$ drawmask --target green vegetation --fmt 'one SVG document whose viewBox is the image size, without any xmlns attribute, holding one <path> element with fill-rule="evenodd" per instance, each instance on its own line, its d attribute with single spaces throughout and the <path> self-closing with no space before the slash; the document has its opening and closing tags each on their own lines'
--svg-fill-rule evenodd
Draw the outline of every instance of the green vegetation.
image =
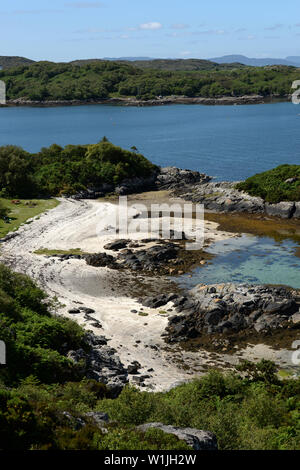
<svg viewBox="0 0 300 470">
<path fill-rule="evenodd" d="M 274 169 L 255 175 L 236 185 L 237 189 L 245 191 L 251 195 L 260 197 L 270 203 L 277 203 L 281 201 L 300 201 L 300 165 L 291 165 L 286 164 L 278 166 Z"/>
<path fill-rule="evenodd" d="M 5 199 L 1 198 L 0 201 L 0 238 L 6 236 L 9 232 L 17 230 L 22 223 L 26 223 L 27 220 L 55 207 L 60 203 L 56 199 L 31 200 L 15 200 Z"/>
<path fill-rule="evenodd" d="M 0 264 L 0 339 L 6 343 L 7 355 L 6 365 L 0 366 L 0 449 L 33 449 L 150 450 L 188 449 L 187 445 L 175 437 L 154 429 L 142 433 L 136 430 L 136 426 L 143 423 L 156 421 L 184 427 L 193 427 L 214 432 L 217 436 L 220 449 L 300 449 L 300 379 L 284 378 L 279 380 L 274 363 L 263 361 L 255 365 L 249 362 L 242 363 L 237 372 L 224 374 L 213 370 L 201 378 L 179 386 L 166 393 L 142 392 L 130 386 L 125 387 L 118 398 L 112 399 L 106 386 L 84 376 L 84 362 L 75 363 L 66 357 L 68 350 L 81 348 L 87 352 L 89 348 L 83 329 L 73 321 L 49 313 L 56 308 L 55 302 L 51 303 L 44 293 L 26 276 L 14 273 Z M 107 426 L 107 433 L 103 433 L 86 413 L 92 411 L 107 412 L 111 421 Z"/>
<path fill-rule="evenodd" d="M 36 101 L 71 100 L 102 100 L 111 97 L 134 97 L 145 100 L 152 99 L 159 96 L 182 95 L 190 97 L 204 97 L 235 96 L 259 94 L 266 96 L 285 96 L 291 93 L 291 86 L 293 81 L 299 78 L 300 73 L 297 68 L 284 66 L 252 67 L 242 67 L 238 64 L 224 66 L 202 61 L 196 65 L 192 61 L 187 62 L 167 61 L 168 66 L 162 61 L 156 61 L 144 64 L 140 63 L 134 64 L 123 62 L 99 61 L 80 63 L 59 64 L 48 62 L 40 62 L 0 71 L 0 79 L 6 82 L 7 90 L 7 96 L 9 100 L 19 98 Z"/>
<path fill-rule="evenodd" d="M 124 180 L 139 176 L 146 177 L 158 168 L 139 153 L 127 151 L 115 146 L 104 138 L 99 144 L 87 145 L 69 145 L 63 148 L 55 144 L 47 148 L 43 148 L 36 154 L 30 154 L 20 147 L 12 146 L 0 146 L 0 193 L 12 197 L 32 197 L 41 195 L 52 196 L 67 194 L 72 194 L 89 186 L 98 186 L 102 183 L 117 184 Z"/>
<path fill-rule="evenodd" d="M 241 368 L 244 374 L 248 371 L 247 377 L 243 378 L 237 374 L 223 374 L 213 370 L 202 378 L 177 387 L 166 393 L 157 393 L 141 392 L 131 387 L 126 387 L 116 400 L 104 399 L 97 404 L 96 409 L 108 412 L 111 418 L 126 426 L 131 426 L 141 424 L 145 422 L 161 422 L 168 424 L 185 427 L 192 427 L 212 431 L 217 435 L 219 448 L 224 450 L 239 449 L 300 449 L 300 379 L 279 381 L 274 371 L 274 365 L 268 361 L 263 361 L 256 366 L 246 362 Z"/>
<path fill-rule="evenodd" d="M 43 248 L 36 250 L 34 253 L 38 255 L 46 255 L 50 256 L 57 255 L 81 255 L 86 254 L 79 248 L 72 249 L 68 250 L 62 250 L 52 249 Z"/>
<path fill-rule="evenodd" d="M 233 69 L 245 67 L 241 64 L 236 63 L 230 64 L 220 64 L 208 60 L 196 59 L 155 59 L 153 60 L 147 60 L 125 61 L 117 61 L 123 63 L 124 62 L 132 66 L 137 67 L 144 69 L 150 69 L 170 71 L 197 71 L 206 70 L 204 71 L 212 70 Z M 80 63 L 82 61 L 77 61 L 76 64 Z"/>
<path fill-rule="evenodd" d="M 0 377 L 5 384 L 15 385 L 30 375 L 33 375 L 44 383 L 62 382 L 80 377 L 80 368 L 65 357 L 65 352 L 70 349 L 85 347 L 83 340 L 84 332 L 77 324 L 65 318 L 51 316 L 49 312 L 50 305 L 46 301 L 46 295 L 26 276 L 14 273 L 4 266 L 0 265 L 0 337 L 7 345 L 7 362 L 10 366 L 1 370 Z"/>
<path fill-rule="evenodd" d="M 4 69 L 19 67 L 20 66 L 33 64 L 34 62 L 33 60 L 22 57 L 14 56 L 0 56 L 0 66 Z"/>
</svg>

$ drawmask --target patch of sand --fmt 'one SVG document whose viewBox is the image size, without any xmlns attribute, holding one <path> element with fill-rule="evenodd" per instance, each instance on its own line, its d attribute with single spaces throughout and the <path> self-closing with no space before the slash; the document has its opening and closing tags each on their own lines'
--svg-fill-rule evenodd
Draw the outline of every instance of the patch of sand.
<svg viewBox="0 0 300 470">
<path fill-rule="evenodd" d="M 117 237 L 99 233 L 99 224 L 113 209 L 114 205 L 110 202 L 90 201 L 76 201 L 69 199 L 61 199 L 59 206 L 20 228 L 17 236 L 2 245 L 0 260 L 16 271 L 24 273 L 35 279 L 51 296 L 56 296 L 63 307 L 57 312 L 78 321 L 82 325 L 98 334 L 102 334 L 110 339 L 110 345 L 116 349 L 122 361 L 126 365 L 136 359 L 142 366 L 141 373 L 147 374 L 148 369 L 154 369 L 150 373 L 152 377 L 145 383 L 155 390 L 166 390 L 179 381 L 187 380 L 205 370 L 205 365 L 210 366 L 217 363 L 205 351 L 193 354 L 184 352 L 172 347 L 167 347 L 160 336 L 167 325 L 167 315 L 161 313 L 161 309 L 144 308 L 138 301 L 130 297 L 130 285 L 135 282 L 135 276 L 104 268 L 95 268 L 87 265 L 84 260 L 73 259 L 65 261 L 55 258 L 36 255 L 34 251 L 43 248 L 62 250 L 79 248 L 85 252 L 95 252 L 104 251 L 103 246 Z M 216 222 L 207 221 L 205 228 L 205 244 L 236 235 L 226 232 L 218 232 Z M 68 309 L 82 305 L 94 309 L 95 313 L 90 315 L 101 323 L 102 329 L 93 328 L 90 321 L 85 320 L 83 314 L 73 315 L 68 314 Z M 153 279 L 153 287 L 160 283 L 160 279 Z M 139 233 L 136 238 L 143 238 L 143 234 Z M 131 311 L 143 312 L 143 316 Z M 170 303 L 164 310 L 172 308 Z"/>
</svg>

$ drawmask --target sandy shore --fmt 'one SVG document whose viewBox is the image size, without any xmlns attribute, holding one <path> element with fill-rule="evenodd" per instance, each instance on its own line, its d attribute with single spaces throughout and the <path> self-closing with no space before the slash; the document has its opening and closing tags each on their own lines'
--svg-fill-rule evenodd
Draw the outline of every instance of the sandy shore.
<svg viewBox="0 0 300 470">
<path fill-rule="evenodd" d="M 151 378 L 145 384 L 156 390 L 164 390 L 178 382 L 189 379 L 194 375 L 206 371 L 207 367 L 236 362 L 239 357 L 212 355 L 206 352 L 187 353 L 174 347 L 167 347 L 160 336 L 167 325 L 167 316 L 158 309 L 143 308 L 136 300 L 130 297 L 131 288 L 135 285 L 139 275 L 135 276 L 106 268 L 95 268 L 87 265 L 84 260 L 71 259 L 67 261 L 35 254 L 34 251 L 43 248 L 58 250 L 66 250 L 78 248 L 85 252 L 94 252 L 105 251 L 102 246 L 116 238 L 109 235 L 99 235 L 99 223 L 113 208 L 113 203 L 94 201 L 76 201 L 69 199 L 61 199 L 58 207 L 41 215 L 28 224 L 21 227 L 18 232 L 18 236 L 8 241 L 1 246 L 0 260 L 19 272 L 25 273 L 33 278 L 52 296 L 56 296 L 62 305 L 57 313 L 68 316 L 96 333 L 105 335 L 110 341 L 110 345 L 116 349 L 122 361 L 126 365 L 135 360 L 141 363 L 143 375 L 151 368 Z M 217 230 L 218 225 L 214 222 L 206 221 L 205 230 L 206 244 L 237 235 Z M 93 328 L 82 314 L 70 315 L 67 310 L 81 304 L 96 311 L 91 315 L 101 323 L 102 329 Z M 148 285 L 154 289 L 163 282 L 159 279 L 148 279 Z M 131 310 L 145 312 L 148 316 L 141 316 Z M 148 197 L 138 196 L 137 201 L 145 201 Z M 136 238 L 144 238 L 142 234 L 138 234 Z M 276 354 L 269 351 L 269 356 Z M 171 303 L 167 308 L 173 308 Z"/>
</svg>

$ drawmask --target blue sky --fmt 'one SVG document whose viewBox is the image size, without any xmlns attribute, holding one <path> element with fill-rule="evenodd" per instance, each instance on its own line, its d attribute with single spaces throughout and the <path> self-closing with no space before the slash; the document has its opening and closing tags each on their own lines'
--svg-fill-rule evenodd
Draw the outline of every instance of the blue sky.
<svg viewBox="0 0 300 470">
<path fill-rule="evenodd" d="M 37 60 L 50 60 L 61 61 L 79 58 L 92 58 L 133 56 L 199 58 L 206 58 L 234 53 L 257 57 L 285 57 L 289 55 L 300 55 L 300 0 L 206 0 L 104 0 L 100 1 L 28 0 L 1 0 L 0 9 L 0 55 L 17 55 L 24 56 Z"/>
</svg>

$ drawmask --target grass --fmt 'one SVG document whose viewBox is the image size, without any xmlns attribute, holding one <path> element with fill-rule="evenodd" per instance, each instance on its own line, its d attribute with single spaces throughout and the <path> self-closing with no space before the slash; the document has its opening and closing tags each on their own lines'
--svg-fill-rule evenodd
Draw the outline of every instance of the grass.
<svg viewBox="0 0 300 470">
<path fill-rule="evenodd" d="M 280 369 L 278 372 L 278 376 L 282 379 L 286 379 L 291 377 L 293 376 L 295 372 L 290 370 Z"/>
<path fill-rule="evenodd" d="M 48 210 L 55 208 L 60 202 L 55 199 L 42 199 L 26 200 L 20 199 L 20 204 L 14 204 L 11 199 L 6 199 L 0 198 L 0 202 L 3 206 L 9 210 L 8 217 L 10 221 L 6 221 L 0 218 L 0 238 L 4 237 L 10 232 L 16 231 L 20 226 L 21 224 L 26 223 L 30 219 Z"/>
<path fill-rule="evenodd" d="M 56 255 L 81 255 L 85 254 L 80 248 L 76 248 L 68 250 L 60 250 L 54 249 L 40 248 L 34 252 L 34 254 L 41 255 L 53 256 Z"/>
</svg>

